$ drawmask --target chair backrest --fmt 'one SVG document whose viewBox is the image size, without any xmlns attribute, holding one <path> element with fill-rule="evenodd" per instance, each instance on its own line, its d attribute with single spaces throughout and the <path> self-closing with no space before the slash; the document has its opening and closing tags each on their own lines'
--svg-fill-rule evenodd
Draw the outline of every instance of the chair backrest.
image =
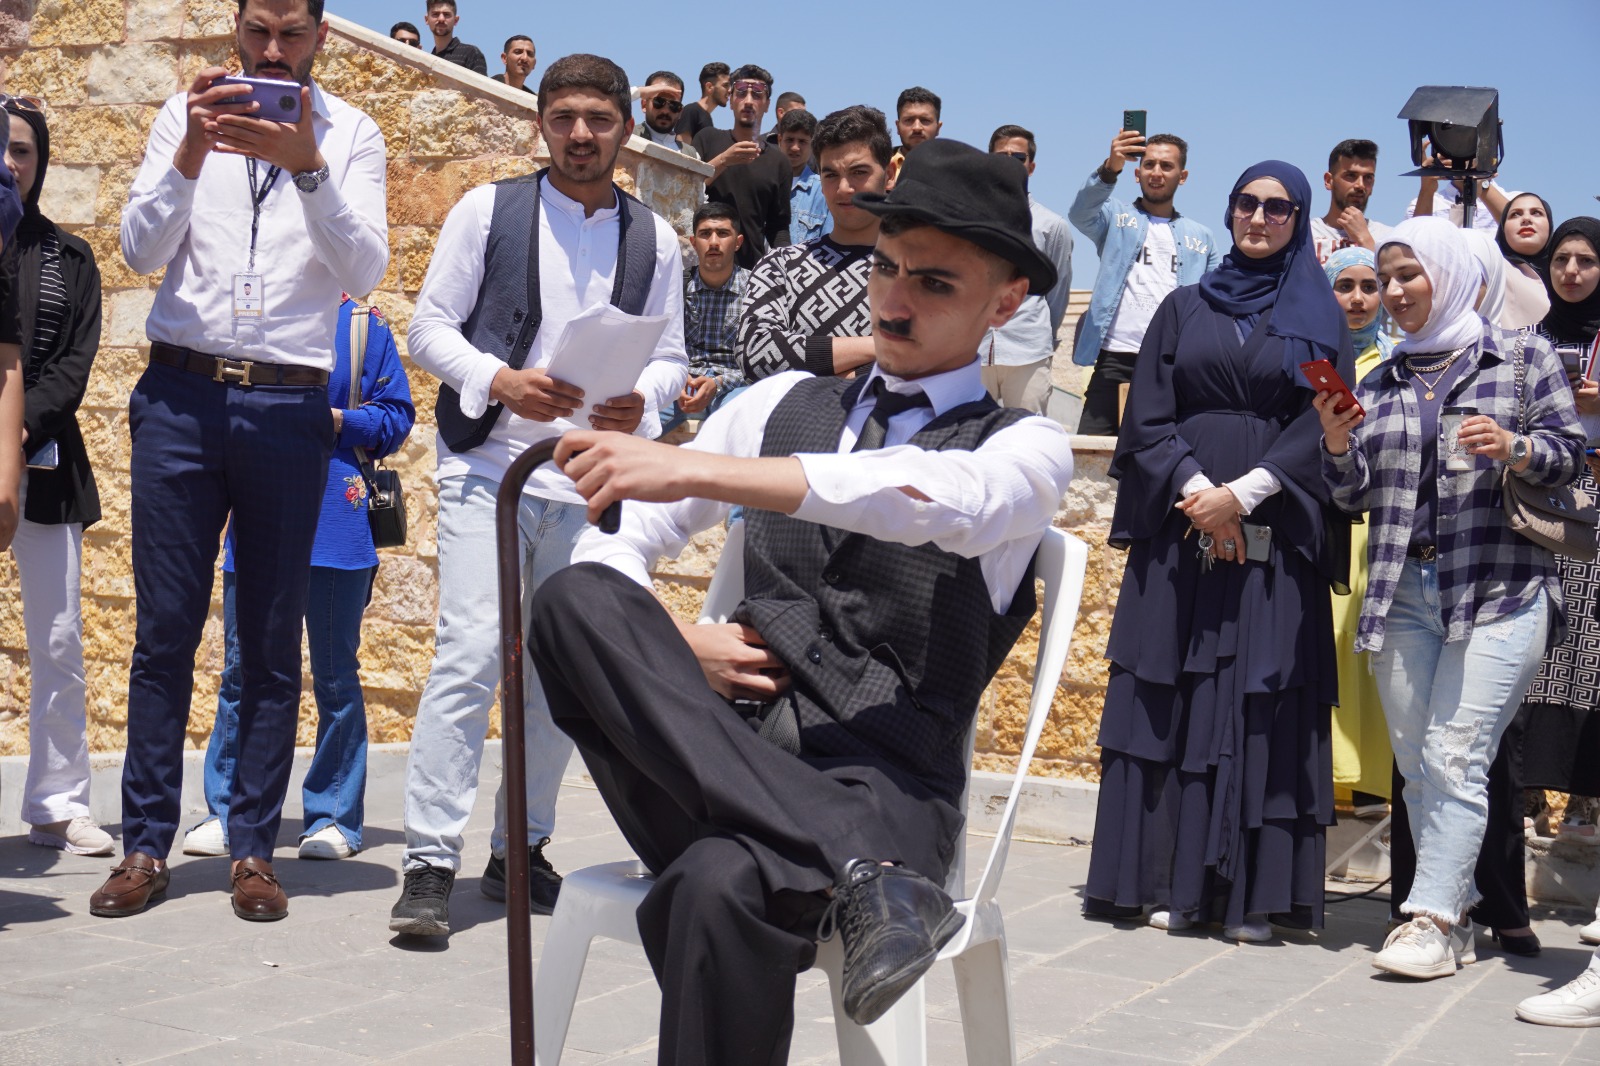
<svg viewBox="0 0 1600 1066">
<path fill-rule="evenodd" d="M 1035 556 L 1035 577 L 1042 583 L 1041 626 L 1025 738 L 1002 818 L 974 898 L 985 901 L 995 895 L 1003 872 L 1022 788 L 1064 668 L 1084 586 L 1088 556 L 1087 544 L 1061 529 L 1047 529 Z M 699 623 L 725 623 L 743 598 L 743 522 L 730 526 L 722 553 L 708 590 Z M 961 834 L 946 887 L 954 898 L 965 897 L 965 834 Z M 970 761 L 975 732 L 968 731 L 967 745 Z M 965 788 L 961 799 L 964 811 L 967 797 Z"/>
</svg>

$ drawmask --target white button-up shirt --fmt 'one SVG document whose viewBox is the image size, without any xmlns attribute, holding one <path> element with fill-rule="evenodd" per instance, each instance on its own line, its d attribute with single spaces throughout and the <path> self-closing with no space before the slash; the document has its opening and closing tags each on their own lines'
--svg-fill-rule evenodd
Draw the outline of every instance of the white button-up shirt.
<svg viewBox="0 0 1600 1066">
<path fill-rule="evenodd" d="M 149 145 L 122 217 L 121 237 L 124 259 L 139 274 L 168 268 L 147 321 L 148 338 L 212 355 L 311 366 L 331 372 L 341 293 L 366 294 L 378 285 L 389 260 L 386 209 L 386 151 L 381 133 L 371 117 L 312 85 L 313 131 L 331 175 L 314 193 L 300 193 L 289 174 L 281 173 L 262 205 L 254 271 L 261 276 L 264 313 L 258 330 L 252 323 L 236 332 L 233 311 L 233 276 L 248 269 L 252 210 L 246 157 L 215 152 L 209 154 L 197 179 L 190 182 L 172 163 L 187 127 L 186 93 L 169 98 L 153 124 Z M 256 162 L 258 184 L 264 182 L 270 166 Z"/>
<path fill-rule="evenodd" d="M 883 448 L 856 453 L 851 451 L 873 406 L 870 381 L 847 418 L 836 453 L 798 454 L 810 487 L 794 518 L 910 546 L 929 544 L 967 558 L 978 558 L 995 611 L 1006 610 L 1071 481 L 1074 463 L 1067 436 L 1061 425 L 1040 416 L 1027 417 L 991 435 L 975 450 L 928 451 L 905 442 L 943 412 L 985 396 L 977 359 L 960 368 L 912 381 L 873 371 L 893 392 L 926 392 L 932 406 L 909 409 L 889 420 Z M 613 536 L 589 527 L 580 537 L 570 559 L 608 564 L 646 587 L 653 587 L 648 572 L 660 556 L 677 556 L 697 532 L 723 520 L 731 507 L 713 500 L 691 499 L 669 504 L 624 502 L 622 528 Z M 760 381 L 707 418 L 695 438 L 682 448 L 751 458 L 759 456 L 768 417 L 790 390 L 813 375 L 791 370 Z M 902 492 L 902 485 L 916 490 L 925 500 Z"/>
<path fill-rule="evenodd" d="M 485 260 L 497 187 L 487 184 L 469 192 L 451 211 L 442 227 L 407 335 L 411 360 L 458 391 L 463 414 L 472 419 L 487 411 L 493 377 L 508 364 L 496 356 L 476 349 L 461 331 L 476 305 L 485 275 Z M 554 188 L 546 177 L 540 187 L 539 277 L 542 318 L 523 368 L 544 368 L 567 322 L 588 307 L 609 302 L 613 286 L 619 241 L 619 208 L 614 205 L 585 216 L 584 206 Z M 669 315 L 669 322 L 635 388 L 645 399 L 646 411 L 638 435 L 659 435 L 659 411 L 676 400 L 688 376 L 683 331 L 682 261 L 677 235 L 663 218 L 654 214 L 656 255 L 644 316 Z M 462 453 L 452 452 L 441 436 L 437 441 L 437 479 L 472 474 L 498 481 L 526 447 L 590 425 L 562 419 L 546 422 L 521 418 L 508 410 L 501 413 L 484 444 Z M 524 491 L 544 498 L 573 503 L 582 502 L 568 477 L 550 463 L 532 472 Z"/>
</svg>

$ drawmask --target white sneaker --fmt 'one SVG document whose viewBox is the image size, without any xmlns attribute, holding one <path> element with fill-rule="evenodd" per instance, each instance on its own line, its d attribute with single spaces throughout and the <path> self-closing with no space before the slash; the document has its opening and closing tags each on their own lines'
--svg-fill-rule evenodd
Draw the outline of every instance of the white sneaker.
<svg viewBox="0 0 1600 1066">
<path fill-rule="evenodd" d="M 353 850 L 341 831 L 335 825 L 331 824 L 300 841 L 298 854 L 300 859 L 329 860 L 346 858 L 353 854 Z"/>
<path fill-rule="evenodd" d="M 1600 915 L 1597 915 L 1596 919 L 1580 929 L 1578 934 L 1581 942 L 1588 944 L 1600 944 Z"/>
<path fill-rule="evenodd" d="M 1475 929 L 1472 922 L 1468 920 L 1457 924 L 1453 929 L 1450 937 L 1452 949 L 1457 963 L 1462 966 L 1475 964 L 1477 960 L 1475 945 Z"/>
<path fill-rule="evenodd" d="M 29 842 L 37 845 L 57 848 L 72 854 L 98 856 L 112 854 L 114 839 L 87 816 L 80 815 L 70 820 L 32 826 L 29 835 Z"/>
<path fill-rule="evenodd" d="M 1523 1000 L 1516 1007 L 1517 1016 L 1526 1021 L 1538 1024 L 1567 1027 L 1589 1027 L 1600 1026 L 1600 970 L 1591 965 L 1570 982 L 1561 988 Z"/>
<path fill-rule="evenodd" d="M 1194 924 L 1192 920 L 1180 914 L 1173 912 L 1169 907 L 1158 907 L 1151 912 L 1149 918 L 1149 924 L 1152 928 L 1174 932 L 1186 931 L 1192 928 Z"/>
<path fill-rule="evenodd" d="M 1225 937 L 1240 943 L 1259 943 L 1269 941 L 1273 934 L 1269 923 L 1263 915 L 1253 914 L 1246 916 L 1244 923 L 1238 926 L 1226 926 L 1223 931 Z"/>
<path fill-rule="evenodd" d="M 220 818 L 212 817 L 193 828 L 185 835 L 182 848 L 184 854 L 200 856 L 222 856 L 230 853 L 225 838 L 224 826 Z"/>
<path fill-rule="evenodd" d="M 1419 915 L 1397 928 L 1387 937 L 1383 949 L 1373 958 L 1373 965 L 1380 970 L 1418 979 L 1430 979 L 1455 974 L 1457 967 L 1457 952 L 1453 937 L 1445 932 L 1429 917 Z"/>
</svg>

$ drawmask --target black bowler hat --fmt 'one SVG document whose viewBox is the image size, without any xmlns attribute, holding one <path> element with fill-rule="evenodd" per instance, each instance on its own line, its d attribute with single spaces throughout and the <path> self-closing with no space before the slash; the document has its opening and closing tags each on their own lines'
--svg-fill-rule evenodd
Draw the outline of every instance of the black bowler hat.
<svg viewBox="0 0 1600 1066">
<path fill-rule="evenodd" d="M 855 205 L 881 217 L 899 214 L 923 221 L 942 231 L 972 243 L 1014 264 L 1028 278 L 1030 295 L 1043 295 L 1056 285 L 1057 269 L 1033 242 L 1031 212 L 1026 186 L 1027 172 L 1020 162 L 1008 156 L 987 153 L 959 141 L 937 138 L 924 143 L 908 154 L 890 193 L 858 193 L 852 198 Z"/>
</svg>

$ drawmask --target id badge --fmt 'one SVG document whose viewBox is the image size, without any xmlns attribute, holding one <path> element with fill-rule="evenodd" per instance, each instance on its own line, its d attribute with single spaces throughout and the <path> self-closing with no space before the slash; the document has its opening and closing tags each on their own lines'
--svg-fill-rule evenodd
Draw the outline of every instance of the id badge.
<svg viewBox="0 0 1600 1066">
<path fill-rule="evenodd" d="M 245 319 L 259 321 L 263 316 L 263 279 L 258 273 L 243 272 L 233 275 L 233 316 L 235 320 Z"/>
</svg>

